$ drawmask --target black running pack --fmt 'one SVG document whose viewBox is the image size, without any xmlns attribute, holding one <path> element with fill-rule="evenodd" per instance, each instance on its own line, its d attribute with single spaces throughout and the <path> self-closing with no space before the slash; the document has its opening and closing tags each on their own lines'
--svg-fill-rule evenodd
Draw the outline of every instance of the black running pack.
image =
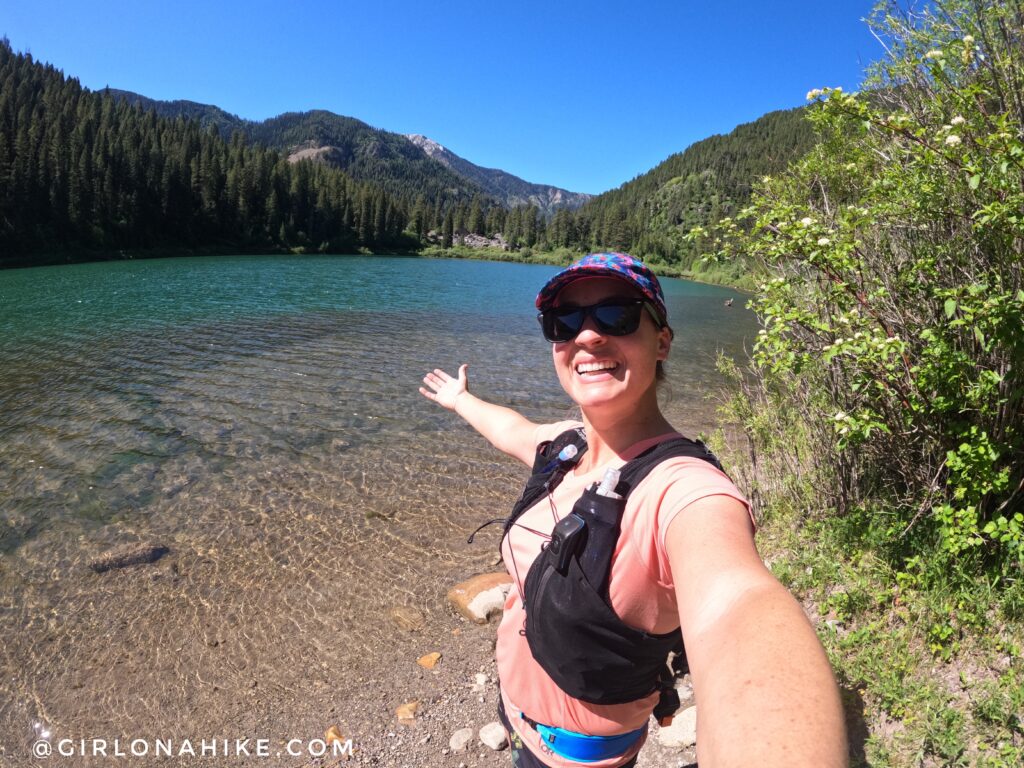
<svg viewBox="0 0 1024 768">
<path fill-rule="evenodd" d="M 623 465 L 613 494 L 595 484 L 584 492 L 570 513 L 556 524 L 552 540 L 533 562 L 524 582 L 525 633 L 533 657 L 561 689 L 573 697 L 593 704 L 617 704 L 635 701 L 659 690 L 663 693 L 654 713 L 659 720 L 669 717 L 680 705 L 673 686 L 674 677 L 686 671 L 685 653 L 680 629 L 664 634 L 654 634 L 629 626 L 615 614 L 607 592 L 611 560 L 621 529 L 621 520 L 629 493 L 661 462 L 676 457 L 699 458 L 722 470 L 717 458 L 700 442 L 681 437 L 664 440 Z M 528 508 L 554 489 L 587 449 L 583 429 L 570 429 L 538 448 L 533 470 L 524 491 L 505 524 L 505 536 Z M 674 652 L 675 656 L 671 669 L 667 661 Z"/>
</svg>

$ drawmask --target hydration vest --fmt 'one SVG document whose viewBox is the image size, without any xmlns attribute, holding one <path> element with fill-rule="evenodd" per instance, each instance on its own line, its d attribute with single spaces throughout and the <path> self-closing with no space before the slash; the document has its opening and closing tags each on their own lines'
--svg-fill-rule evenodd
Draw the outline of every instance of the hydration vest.
<svg viewBox="0 0 1024 768">
<path fill-rule="evenodd" d="M 658 635 L 626 625 L 612 609 L 608 592 L 611 558 L 620 533 L 620 521 L 629 493 L 662 461 L 676 457 L 697 457 L 722 470 L 717 458 L 700 442 L 680 437 L 669 439 L 649 448 L 623 466 L 615 492 L 623 498 L 613 525 L 597 534 L 587 535 L 581 548 L 565 563 L 550 544 L 535 559 L 524 581 L 525 634 L 533 657 L 558 686 L 570 696 L 594 704 L 619 704 L 635 701 L 660 689 L 661 697 L 653 713 L 658 720 L 669 717 L 680 706 L 673 679 L 688 670 L 680 628 Z M 587 449 L 583 429 L 570 429 L 538 448 L 532 474 L 506 522 L 504 536 L 526 510 L 555 488 Z M 559 456 L 568 445 L 576 446 L 575 456 L 560 460 Z M 602 572 L 595 578 L 591 564 L 600 559 Z M 592 576 L 588 577 L 580 561 L 587 563 Z M 670 653 L 675 653 L 671 668 L 668 662 Z"/>
</svg>

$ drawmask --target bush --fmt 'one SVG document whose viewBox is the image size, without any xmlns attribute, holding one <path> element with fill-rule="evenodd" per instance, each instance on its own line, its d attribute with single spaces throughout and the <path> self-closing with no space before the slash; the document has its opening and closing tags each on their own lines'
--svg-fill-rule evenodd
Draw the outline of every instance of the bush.
<svg viewBox="0 0 1024 768">
<path fill-rule="evenodd" d="M 796 457 L 789 442 L 771 448 L 791 454 L 780 462 L 814 479 L 818 514 L 865 515 L 871 532 L 900 559 L 924 553 L 974 562 L 1017 573 L 1024 558 L 1024 284 L 1021 279 L 1024 244 L 1024 12 L 1008 3 L 938 0 L 921 13 L 903 12 L 895 3 L 881 3 L 870 22 L 890 54 L 872 69 L 868 91 L 854 95 L 828 88 L 808 93 L 820 144 L 781 178 L 765 180 L 752 205 L 718 232 L 729 247 L 756 261 L 766 276 L 752 305 L 764 323 L 753 354 L 755 378 L 745 422 L 755 454 L 769 447 L 762 424 L 797 418 L 810 432 Z"/>
</svg>

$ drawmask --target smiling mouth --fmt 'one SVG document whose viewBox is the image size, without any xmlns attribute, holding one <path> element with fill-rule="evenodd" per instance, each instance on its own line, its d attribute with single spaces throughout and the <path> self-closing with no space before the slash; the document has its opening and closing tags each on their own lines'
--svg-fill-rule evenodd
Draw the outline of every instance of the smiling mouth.
<svg viewBox="0 0 1024 768">
<path fill-rule="evenodd" d="M 580 363 L 574 367 L 578 375 L 592 375 L 607 372 L 615 371 L 618 367 L 618 363 L 607 361 L 602 362 Z"/>
</svg>

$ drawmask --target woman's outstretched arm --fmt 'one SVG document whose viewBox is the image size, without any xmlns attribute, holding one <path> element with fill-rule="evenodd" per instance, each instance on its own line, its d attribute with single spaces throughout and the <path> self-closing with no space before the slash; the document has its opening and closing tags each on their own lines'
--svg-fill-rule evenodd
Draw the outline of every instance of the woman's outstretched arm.
<svg viewBox="0 0 1024 768">
<path fill-rule="evenodd" d="M 440 405 L 455 412 L 499 450 L 522 461 L 528 466 L 532 466 L 536 447 L 532 442 L 537 425 L 512 409 L 494 404 L 477 397 L 468 391 L 467 365 L 463 364 L 454 378 L 441 369 L 435 369 L 423 378 L 424 386 L 418 388 L 421 394 Z"/>
<path fill-rule="evenodd" d="M 702 768 L 745 765 L 838 768 L 849 764 L 844 720 L 838 689 L 827 656 L 799 604 L 764 566 L 754 546 L 753 531 L 745 506 L 728 496 L 709 496 L 686 507 L 670 522 L 665 539 L 698 709 L 698 758 Z"/>
</svg>

